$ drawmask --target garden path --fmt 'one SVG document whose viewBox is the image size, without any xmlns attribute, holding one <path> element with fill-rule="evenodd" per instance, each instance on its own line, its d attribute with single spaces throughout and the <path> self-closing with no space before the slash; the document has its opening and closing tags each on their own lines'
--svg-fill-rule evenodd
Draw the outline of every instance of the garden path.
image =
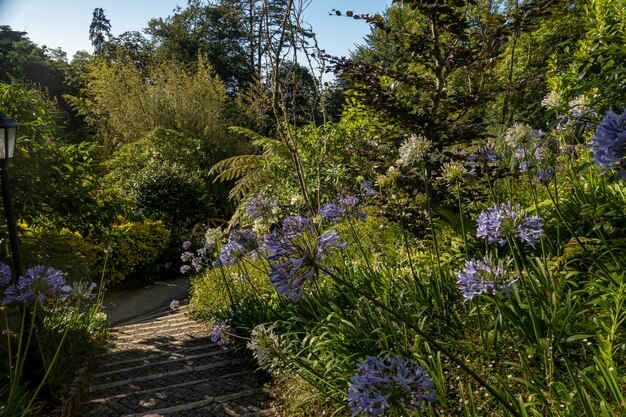
<svg viewBox="0 0 626 417">
<path fill-rule="evenodd" d="M 134 324 L 126 324 L 113 328 L 111 341 L 105 353 L 98 358 L 97 370 L 93 376 L 89 400 L 83 403 L 82 417 L 138 417 L 147 416 L 180 417 L 221 416 L 262 417 L 275 415 L 268 396 L 262 388 L 263 379 L 241 353 L 231 348 L 222 347 L 211 342 L 207 325 L 191 319 L 185 306 L 175 311 L 164 311 L 135 320 Z"/>
</svg>

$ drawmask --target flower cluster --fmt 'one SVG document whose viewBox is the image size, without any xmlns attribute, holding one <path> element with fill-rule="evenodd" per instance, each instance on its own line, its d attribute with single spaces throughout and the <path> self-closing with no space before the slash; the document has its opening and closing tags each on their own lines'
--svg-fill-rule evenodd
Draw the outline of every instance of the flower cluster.
<svg viewBox="0 0 626 417">
<path fill-rule="evenodd" d="M 258 236 L 253 230 L 236 227 L 230 231 L 228 242 L 220 249 L 219 259 L 222 265 L 229 266 L 235 265 L 242 260 L 245 256 L 250 255 L 255 256 L 260 244 Z"/>
<path fill-rule="evenodd" d="M 218 228 L 208 228 L 205 233 L 203 245 L 198 249 L 194 251 L 192 249 L 193 243 L 188 240 L 183 242 L 182 246 L 185 251 L 181 255 L 181 261 L 186 264 L 181 266 L 180 271 L 183 274 L 187 273 L 193 269 L 197 272 L 201 271 L 204 265 L 208 264 L 209 260 L 214 253 L 218 245 L 221 241 L 223 234 L 222 230 Z"/>
<path fill-rule="evenodd" d="M 69 285 L 65 285 L 62 289 L 63 294 L 61 295 L 61 299 L 64 301 L 71 299 L 75 300 L 79 302 L 87 302 L 91 301 L 95 298 L 96 294 L 94 292 L 97 286 L 95 282 L 90 282 L 82 280 L 80 281 L 76 281 Z"/>
<path fill-rule="evenodd" d="M 486 237 L 489 243 L 497 243 L 502 246 L 510 239 L 514 237 L 527 244 L 533 246 L 537 244 L 544 233 L 542 220 L 536 216 L 526 216 L 519 206 L 513 208 L 509 202 L 501 205 L 496 204 L 494 207 L 482 212 L 477 220 L 477 237 Z"/>
<path fill-rule="evenodd" d="M 574 119 L 579 119 L 583 118 L 587 116 L 592 116 L 596 114 L 595 110 L 591 106 L 591 102 L 589 98 L 585 95 L 581 95 L 571 100 L 568 104 L 569 110 L 571 114 Z"/>
<path fill-rule="evenodd" d="M 529 145 L 537 143 L 538 139 L 544 134 L 541 130 L 536 130 L 526 124 L 516 123 L 506 131 L 504 139 L 509 146 L 515 149 L 525 148 Z"/>
<path fill-rule="evenodd" d="M 626 179 L 626 108 L 620 106 L 619 113 L 609 110 L 603 119 L 597 127 L 594 135 L 589 144 L 593 151 L 593 160 L 598 166 L 604 170 L 616 170 L 623 179 Z"/>
<path fill-rule="evenodd" d="M 371 181 L 362 181 L 360 185 L 361 191 L 361 195 L 366 198 L 368 197 L 372 197 L 377 194 L 376 193 L 376 192 Z"/>
<path fill-rule="evenodd" d="M 506 272 L 503 266 L 493 264 L 492 260 L 486 259 L 481 261 L 474 259 L 466 261 L 465 269 L 456 273 L 458 279 L 457 286 L 463 295 L 464 301 L 468 301 L 480 295 L 492 295 L 500 294 L 509 295 L 516 280 L 509 282 L 504 281 Z"/>
<path fill-rule="evenodd" d="M 352 377 L 348 393 L 348 398 L 352 411 L 352 417 L 362 414 L 368 416 L 381 416 L 386 415 L 388 409 L 395 404 L 402 405 L 408 409 L 420 408 L 424 401 L 436 402 L 434 382 L 423 367 L 410 360 L 406 360 L 399 356 L 387 356 L 381 359 L 373 357 L 368 357 L 364 360 L 359 361 L 355 375 Z"/>
<path fill-rule="evenodd" d="M 210 333 L 210 337 L 212 342 L 217 344 L 223 346 L 227 345 L 231 343 L 230 338 L 231 328 L 229 324 L 225 321 L 215 322 L 212 327 Z"/>
<path fill-rule="evenodd" d="M 552 181 L 555 177 L 555 172 L 553 168 L 550 167 L 546 169 L 541 171 L 538 171 L 535 176 L 535 181 L 542 184 L 546 184 Z"/>
<path fill-rule="evenodd" d="M 468 175 L 468 172 L 464 164 L 458 161 L 450 161 L 443 164 L 442 174 L 442 178 L 446 181 L 452 183 L 459 183 L 465 181 Z"/>
<path fill-rule="evenodd" d="M 467 161 L 483 165 L 488 163 L 497 161 L 502 159 L 497 153 L 493 145 L 487 143 L 487 145 L 479 147 L 480 148 L 466 158 Z"/>
<path fill-rule="evenodd" d="M 422 136 L 412 135 L 403 142 L 399 149 L 399 158 L 396 162 L 402 166 L 409 167 L 417 163 L 423 162 L 425 158 L 429 155 L 432 145 L 430 141 Z"/>
<path fill-rule="evenodd" d="M 9 285 L 11 280 L 12 274 L 11 268 L 7 265 L 3 263 L 0 263 L 0 287 L 4 287 Z"/>
<path fill-rule="evenodd" d="M 19 277 L 17 284 L 10 285 L 6 288 L 3 301 L 4 304 L 17 303 L 28 303 L 35 302 L 42 303 L 47 300 L 57 297 L 65 297 L 71 293 L 71 288 L 67 285 L 62 272 L 53 268 L 48 268 L 41 265 L 28 269 L 25 274 Z"/>
<path fill-rule="evenodd" d="M 562 94 L 557 91 L 551 91 L 545 98 L 541 100 L 541 104 L 545 107 L 549 109 L 558 110 L 563 106 L 563 99 Z"/>
<path fill-rule="evenodd" d="M 278 228 L 265 237 L 265 246 L 269 253 L 267 259 L 271 262 L 269 274 L 271 284 L 275 287 L 280 295 L 289 298 L 293 301 L 298 301 L 301 297 L 306 281 L 312 283 L 319 270 L 319 266 L 322 259 L 329 255 L 332 249 L 342 249 L 347 246 L 338 242 L 339 236 L 337 232 L 333 230 L 328 231 L 320 235 L 317 229 L 308 218 L 300 216 L 288 216 L 283 220 L 282 227 Z"/>
<path fill-rule="evenodd" d="M 262 193 L 253 197 L 249 202 L 247 207 L 249 216 L 253 219 L 257 219 L 266 220 L 271 219 L 274 212 L 278 205 L 278 201 L 270 197 L 264 193 Z"/>
<path fill-rule="evenodd" d="M 367 216 L 366 213 L 361 210 L 359 197 L 354 196 L 339 196 L 336 202 L 323 204 L 318 213 L 324 218 L 336 222 L 342 217 L 349 218 L 356 218 L 364 222 Z"/>
<path fill-rule="evenodd" d="M 261 324 L 255 327 L 251 333 L 251 338 L 247 345 L 248 349 L 252 351 L 257 359 L 259 366 L 266 370 L 276 370 L 279 366 L 280 362 L 277 354 L 285 347 L 284 343 L 274 331 L 272 327 Z"/>
</svg>

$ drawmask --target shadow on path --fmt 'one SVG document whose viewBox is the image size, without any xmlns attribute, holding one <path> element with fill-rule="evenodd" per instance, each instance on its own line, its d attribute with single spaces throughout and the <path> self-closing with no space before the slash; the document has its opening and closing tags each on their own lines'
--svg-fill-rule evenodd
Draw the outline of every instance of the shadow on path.
<svg viewBox="0 0 626 417">
<path fill-rule="evenodd" d="M 113 331 L 113 339 L 105 354 L 99 358 L 97 371 L 92 377 L 91 399 L 83 404 L 83 417 L 141 416 L 155 413 L 165 417 L 236 416 L 257 417 L 274 415 L 269 398 L 262 388 L 265 377 L 255 371 L 253 366 L 240 352 L 211 343 L 208 329 L 204 324 L 192 320 L 184 308 L 176 312 L 165 312 L 159 317 L 144 320 L 139 323 L 116 327 Z"/>
</svg>

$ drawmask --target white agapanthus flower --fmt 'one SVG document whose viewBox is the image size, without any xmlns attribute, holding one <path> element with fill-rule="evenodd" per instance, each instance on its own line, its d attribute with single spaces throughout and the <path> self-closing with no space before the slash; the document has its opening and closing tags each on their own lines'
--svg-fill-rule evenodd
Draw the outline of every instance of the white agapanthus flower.
<svg viewBox="0 0 626 417">
<path fill-rule="evenodd" d="M 558 110 L 562 107 L 563 103 L 563 98 L 560 92 L 554 91 L 550 91 L 541 101 L 541 105 L 549 109 Z"/>
<path fill-rule="evenodd" d="M 411 135 L 403 142 L 399 149 L 399 158 L 397 162 L 399 165 L 407 167 L 411 166 L 417 162 L 419 162 L 429 155 L 432 146 L 432 142 L 422 136 L 415 135 Z"/>
<path fill-rule="evenodd" d="M 251 340 L 247 343 L 247 347 L 252 350 L 258 362 L 260 367 L 268 371 L 279 371 L 280 367 L 280 361 L 279 357 L 280 353 L 286 346 L 279 336 L 274 333 L 273 327 L 260 324 L 253 329 L 251 333 Z"/>
</svg>

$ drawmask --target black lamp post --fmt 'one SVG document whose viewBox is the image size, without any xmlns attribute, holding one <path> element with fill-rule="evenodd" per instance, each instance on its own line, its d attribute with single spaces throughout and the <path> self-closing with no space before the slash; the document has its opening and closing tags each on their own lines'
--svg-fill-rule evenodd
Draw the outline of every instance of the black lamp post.
<svg viewBox="0 0 626 417">
<path fill-rule="evenodd" d="M 17 278 L 22 275 L 21 255 L 19 249 L 16 224 L 11 202 L 10 189 L 9 185 L 7 168 L 8 160 L 14 156 L 18 123 L 7 117 L 0 111 L 0 176 L 2 191 L 2 197 L 9 235 L 11 254 L 14 266 L 14 280 L 17 281 Z"/>
</svg>

